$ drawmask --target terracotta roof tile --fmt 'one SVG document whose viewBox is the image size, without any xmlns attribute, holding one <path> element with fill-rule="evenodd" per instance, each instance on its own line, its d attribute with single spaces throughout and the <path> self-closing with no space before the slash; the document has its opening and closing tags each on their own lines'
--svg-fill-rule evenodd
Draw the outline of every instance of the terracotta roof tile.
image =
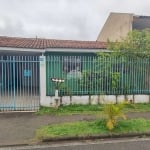
<svg viewBox="0 0 150 150">
<path fill-rule="evenodd" d="M 102 42 L 94 41 L 82 41 L 64 40 L 49 39 L 33 38 L 26 38 L 10 37 L 0 36 L 0 47 L 4 47 L 19 48 L 26 48 L 37 49 L 54 48 L 73 48 L 90 49 L 105 49 L 106 47 L 106 43 Z"/>
</svg>

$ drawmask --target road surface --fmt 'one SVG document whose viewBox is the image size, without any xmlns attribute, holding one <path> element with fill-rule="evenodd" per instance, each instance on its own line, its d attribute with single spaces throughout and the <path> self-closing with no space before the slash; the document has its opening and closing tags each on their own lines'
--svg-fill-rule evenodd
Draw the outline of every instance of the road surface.
<svg viewBox="0 0 150 150">
<path fill-rule="evenodd" d="M 106 140 L 102 140 L 90 141 L 74 142 L 70 142 L 66 143 L 66 142 L 54 144 L 50 143 L 45 145 L 36 145 L 30 146 L 14 147 L 10 147 L 0 148 L 0 149 L 5 150 L 150 150 L 150 138 L 133 138 L 131 139 L 124 139 Z"/>
</svg>

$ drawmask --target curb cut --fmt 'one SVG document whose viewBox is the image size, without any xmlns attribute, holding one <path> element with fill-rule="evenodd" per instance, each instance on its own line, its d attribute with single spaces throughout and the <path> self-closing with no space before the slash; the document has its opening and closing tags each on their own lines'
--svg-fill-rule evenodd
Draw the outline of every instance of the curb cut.
<svg viewBox="0 0 150 150">
<path fill-rule="evenodd" d="M 136 133 L 120 134 L 115 134 L 99 135 L 83 136 L 70 136 L 66 137 L 50 138 L 44 138 L 40 141 L 44 143 L 45 142 L 51 142 L 66 141 L 75 141 L 84 140 L 88 140 L 103 139 L 118 138 L 134 137 L 138 137 L 140 138 L 144 136 L 150 136 L 150 132 L 146 133 Z"/>
</svg>

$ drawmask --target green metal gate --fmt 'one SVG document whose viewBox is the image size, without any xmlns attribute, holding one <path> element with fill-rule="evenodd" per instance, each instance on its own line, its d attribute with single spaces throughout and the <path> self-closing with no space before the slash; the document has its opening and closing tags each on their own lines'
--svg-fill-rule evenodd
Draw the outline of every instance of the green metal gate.
<svg viewBox="0 0 150 150">
<path fill-rule="evenodd" d="M 39 95 L 39 58 L 36 56 L 0 56 L 0 110 L 3 111 L 35 111 L 39 109 L 40 98 Z"/>
</svg>

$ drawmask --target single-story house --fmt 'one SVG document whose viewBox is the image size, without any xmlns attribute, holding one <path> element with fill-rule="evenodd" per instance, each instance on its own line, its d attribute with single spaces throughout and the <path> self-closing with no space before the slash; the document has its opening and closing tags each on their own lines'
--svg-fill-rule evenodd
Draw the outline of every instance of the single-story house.
<svg viewBox="0 0 150 150">
<path fill-rule="evenodd" d="M 40 105 L 50 106 L 54 104 L 54 98 L 49 97 L 54 97 L 55 89 L 55 83 L 52 83 L 51 78 L 59 78 L 67 76 L 67 78 L 72 78 L 72 76 L 81 74 L 81 69 L 84 70 L 84 66 L 80 63 L 84 59 L 86 60 L 91 58 L 91 56 L 95 56 L 97 52 L 102 51 L 106 51 L 105 43 L 101 42 L 91 41 L 83 41 L 61 40 L 44 39 L 36 38 L 29 38 L 9 37 L 1 36 L 0 39 L 0 110 L 38 110 Z"/>
<path fill-rule="evenodd" d="M 24 110 L 35 111 L 39 109 L 40 105 L 54 107 L 57 101 L 65 105 L 72 104 L 85 104 L 90 103 L 94 104 L 108 102 L 118 102 L 127 98 L 137 103 L 141 102 L 146 103 L 150 102 L 150 77 L 149 60 L 140 60 L 137 62 L 130 60 L 125 63 L 121 57 L 120 59 L 116 58 L 113 60 L 109 57 L 103 57 L 97 60 L 97 52 L 111 52 L 106 49 L 106 43 L 97 41 L 83 41 L 61 40 L 34 38 L 4 37 L 0 36 L 0 110 L 13 111 L 22 111 Z M 113 72 L 117 74 L 113 74 L 119 77 L 117 82 L 117 87 L 112 88 Z M 59 85 L 59 89 L 57 92 L 57 85 L 61 80 L 65 82 Z M 135 67 L 138 66 L 138 69 Z"/>
</svg>

